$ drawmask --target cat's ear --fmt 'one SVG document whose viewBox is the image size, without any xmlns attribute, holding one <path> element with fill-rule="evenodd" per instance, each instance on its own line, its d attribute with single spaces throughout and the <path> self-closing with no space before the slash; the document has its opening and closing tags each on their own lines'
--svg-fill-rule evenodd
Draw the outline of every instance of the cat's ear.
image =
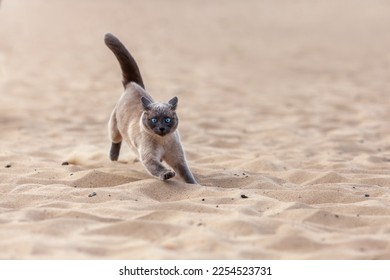
<svg viewBox="0 0 390 280">
<path fill-rule="evenodd" d="M 152 103 L 152 101 L 151 101 L 147 98 L 143 96 L 141 98 L 141 102 L 143 106 L 144 109 L 146 110 L 150 110 L 150 106 Z"/>
<path fill-rule="evenodd" d="M 178 98 L 176 97 L 175 97 L 168 101 L 168 104 L 171 105 L 171 109 L 174 110 L 176 110 L 178 102 Z"/>
</svg>

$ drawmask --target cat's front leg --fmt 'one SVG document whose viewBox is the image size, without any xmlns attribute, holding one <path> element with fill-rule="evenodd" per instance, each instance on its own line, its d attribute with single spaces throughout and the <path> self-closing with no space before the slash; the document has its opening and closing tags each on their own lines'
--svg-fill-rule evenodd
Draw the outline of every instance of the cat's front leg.
<svg viewBox="0 0 390 280">
<path fill-rule="evenodd" d="M 167 163 L 169 165 L 183 178 L 186 183 L 193 184 L 197 184 L 197 182 L 189 168 L 187 163 L 183 152 L 182 149 L 177 149 L 179 150 L 175 153 L 168 155 L 165 156 L 164 159 Z"/>
<path fill-rule="evenodd" d="M 161 164 L 161 162 L 156 159 L 152 158 L 145 158 L 147 159 L 142 159 L 142 162 L 150 174 L 158 178 L 163 181 L 167 180 L 175 176 L 176 175 L 174 171 L 168 169 Z"/>
<path fill-rule="evenodd" d="M 187 162 L 180 162 L 175 169 L 185 181 L 186 183 L 193 184 L 197 184 L 197 182 L 192 173 L 188 167 L 186 163 Z"/>
</svg>

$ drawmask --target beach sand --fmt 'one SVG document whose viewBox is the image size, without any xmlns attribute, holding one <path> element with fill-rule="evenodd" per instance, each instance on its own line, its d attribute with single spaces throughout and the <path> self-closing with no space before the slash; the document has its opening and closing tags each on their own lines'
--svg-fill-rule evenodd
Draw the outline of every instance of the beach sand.
<svg viewBox="0 0 390 280">
<path fill-rule="evenodd" d="M 362 1 L 333 0 L 329 1 L 294 0 L 272 1 L 190 1 L 4 0 L 0 10 L 0 259 L 390 259 L 390 32 L 390 4 L 385 0 Z M 129 148 L 124 145 L 118 162 L 111 162 L 108 157 L 110 142 L 106 131 L 109 116 L 122 91 L 120 68 L 114 56 L 102 42 L 105 32 L 111 32 L 123 41 L 137 60 L 147 89 L 156 100 L 167 102 L 172 96 L 178 96 L 179 129 L 189 164 L 200 185 L 187 185 L 179 177 L 162 183 L 149 176 Z"/>
</svg>

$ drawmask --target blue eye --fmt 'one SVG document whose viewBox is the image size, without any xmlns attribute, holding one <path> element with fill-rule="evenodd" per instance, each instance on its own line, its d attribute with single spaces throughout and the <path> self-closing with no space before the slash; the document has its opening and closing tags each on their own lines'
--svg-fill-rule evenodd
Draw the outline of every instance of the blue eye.
<svg viewBox="0 0 390 280">
<path fill-rule="evenodd" d="M 165 122 L 168 123 L 172 122 L 171 121 L 171 118 L 165 118 Z"/>
<path fill-rule="evenodd" d="M 152 123 L 157 123 L 157 118 L 153 118 L 151 119 Z"/>
</svg>

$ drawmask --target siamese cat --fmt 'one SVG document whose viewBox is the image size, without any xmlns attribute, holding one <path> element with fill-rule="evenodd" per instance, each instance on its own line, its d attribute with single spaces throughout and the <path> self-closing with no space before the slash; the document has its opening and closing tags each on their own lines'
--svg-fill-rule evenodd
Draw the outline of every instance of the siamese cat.
<svg viewBox="0 0 390 280">
<path fill-rule="evenodd" d="M 109 33 L 107 33 L 104 39 L 106 45 L 114 54 L 119 62 L 122 71 L 124 92 L 117 103 L 111 115 L 108 126 L 110 136 L 112 143 L 110 151 L 110 159 L 115 162 L 119 156 L 122 140 L 133 150 L 148 172 L 161 180 L 167 180 L 173 177 L 178 173 L 182 177 L 186 183 L 197 184 L 197 183 L 188 166 L 177 129 L 179 121 L 176 111 L 178 103 L 178 98 L 174 97 L 166 103 L 155 102 L 151 96 L 147 93 L 138 67 L 134 59 L 123 44 L 113 35 Z M 168 169 L 160 162 L 165 161 L 173 170 Z"/>
</svg>

